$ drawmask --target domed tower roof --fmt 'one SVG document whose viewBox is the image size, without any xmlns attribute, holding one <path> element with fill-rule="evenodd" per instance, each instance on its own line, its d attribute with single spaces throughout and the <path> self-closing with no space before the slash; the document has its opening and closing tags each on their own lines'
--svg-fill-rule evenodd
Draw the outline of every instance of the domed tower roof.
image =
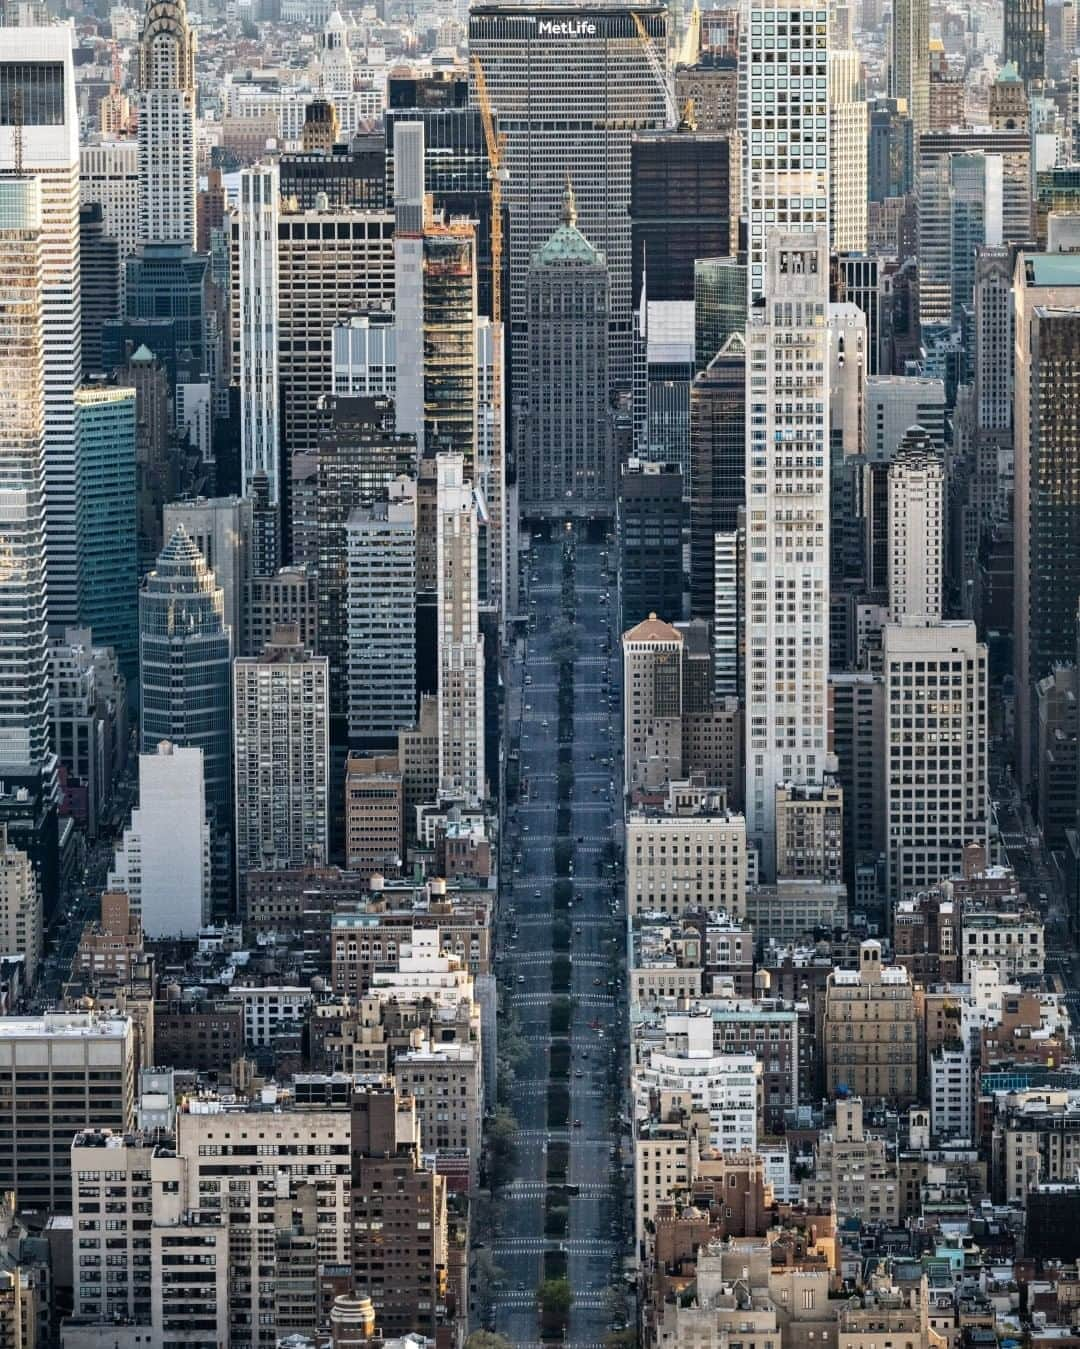
<svg viewBox="0 0 1080 1349">
<path fill-rule="evenodd" d="M 195 91 L 195 38 L 188 19 L 185 0 L 151 0 L 147 8 L 139 49 L 139 87 L 143 90 L 178 90 Z"/>
</svg>

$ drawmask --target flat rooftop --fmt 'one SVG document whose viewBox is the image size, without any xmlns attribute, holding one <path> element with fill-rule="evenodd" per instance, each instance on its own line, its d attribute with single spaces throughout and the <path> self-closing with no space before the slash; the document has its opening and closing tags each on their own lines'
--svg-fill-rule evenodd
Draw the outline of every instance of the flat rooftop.
<svg viewBox="0 0 1080 1349">
<path fill-rule="evenodd" d="M 1027 284 L 1038 286 L 1080 286 L 1080 255 L 1055 253 L 1024 254 L 1025 278 Z"/>
<path fill-rule="evenodd" d="M 45 1013 L 41 1016 L 24 1017 L 20 1016 L 0 1017 L 0 1038 L 99 1038 L 106 1037 L 125 1038 L 129 1032 L 131 1024 L 129 1018 L 101 1017 L 90 1014 Z"/>
</svg>

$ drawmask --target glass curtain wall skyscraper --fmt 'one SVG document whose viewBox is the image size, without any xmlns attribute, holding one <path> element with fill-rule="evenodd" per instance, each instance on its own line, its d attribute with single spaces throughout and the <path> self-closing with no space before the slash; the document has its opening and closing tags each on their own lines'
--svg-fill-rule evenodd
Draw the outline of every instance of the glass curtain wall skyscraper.
<svg viewBox="0 0 1080 1349">
<path fill-rule="evenodd" d="M 5 28 L 0 48 L 0 173 L 11 173 L 16 163 L 16 143 L 20 143 L 23 172 L 40 180 L 41 190 L 43 261 L 46 517 L 48 600 L 48 620 L 55 633 L 77 622 L 80 563 L 80 472 L 74 396 L 82 375 L 79 213 L 79 120 L 74 81 L 72 29 L 59 25 L 47 28 Z"/>
<path fill-rule="evenodd" d="M 49 685 L 45 599 L 44 460 L 45 428 L 44 283 L 44 238 L 41 184 L 35 177 L 0 177 L 0 426 L 4 427 L 0 449 L 0 627 L 0 771 L 7 780 L 41 773 L 49 756 Z"/>
<path fill-rule="evenodd" d="M 141 752 L 154 753 L 162 740 L 203 749 L 206 800 L 217 812 L 218 827 L 230 817 L 232 804 L 231 743 L 231 632 L 224 620 L 224 594 L 188 532 L 181 525 L 176 528 L 157 559 L 157 567 L 148 574 L 140 598 Z"/>
<path fill-rule="evenodd" d="M 1003 60 L 1014 64 L 1029 93 L 1041 90 L 1045 79 L 1046 13 L 1045 0 L 1005 0 L 1003 11 Z"/>
</svg>

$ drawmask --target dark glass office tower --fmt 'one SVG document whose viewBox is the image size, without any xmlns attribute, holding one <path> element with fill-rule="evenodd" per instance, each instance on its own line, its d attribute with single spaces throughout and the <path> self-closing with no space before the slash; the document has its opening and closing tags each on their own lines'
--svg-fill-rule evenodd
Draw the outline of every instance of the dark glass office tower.
<svg viewBox="0 0 1080 1349">
<path fill-rule="evenodd" d="M 156 568 L 149 573 L 139 599 L 142 753 L 153 753 L 161 739 L 203 749 L 207 801 L 226 814 L 232 802 L 230 695 L 231 632 L 224 620 L 224 596 L 215 576 L 183 526 L 178 526 L 158 557 Z"/>
<path fill-rule="evenodd" d="M 737 245 L 740 174 L 729 136 L 723 132 L 699 132 L 684 123 L 677 131 L 638 132 L 631 141 L 631 189 L 629 209 L 631 224 L 632 294 L 635 305 L 640 299 L 643 267 L 647 269 L 650 301 L 693 300 L 695 259 L 729 256 Z"/>
<path fill-rule="evenodd" d="M 744 335 L 733 332 L 705 370 L 697 375 L 691 387 L 691 450 L 690 555 L 691 617 L 712 620 L 714 615 L 716 550 L 715 537 L 718 532 L 733 533 L 738 527 L 739 510 L 745 501 L 746 353 Z"/>
<path fill-rule="evenodd" d="M 126 306 L 128 320 L 147 320 L 168 319 L 173 323 L 179 377 L 201 375 L 207 370 L 205 292 L 208 258 L 197 253 L 186 243 L 141 244 L 138 252 L 127 260 Z"/>
<path fill-rule="evenodd" d="M 1029 93 L 1042 88 L 1045 78 L 1045 0 L 1004 0 L 1004 17 L 1003 55 L 1005 62 L 1012 62 Z"/>
<path fill-rule="evenodd" d="M 868 174 L 867 188 L 869 201 L 880 202 L 893 197 L 901 197 L 913 190 L 915 169 L 914 128 L 906 100 L 894 98 L 880 98 L 871 103 L 869 117 Z"/>
<path fill-rule="evenodd" d="M 881 373 L 881 343 L 882 315 L 885 303 L 884 272 L 881 261 L 877 256 L 848 252 L 838 254 L 837 265 L 843 288 L 843 298 L 857 305 L 866 318 L 866 373 L 871 376 Z"/>
<path fill-rule="evenodd" d="M 631 459 L 621 469 L 619 501 L 619 539 L 621 563 L 622 629 L 627 630 L 654 613 L 668 622 L 678 622 L 682 616 L 682 529 L 684 514 L 682 473 L 677 465 Z"/>
<path fill-rule="evenodd" d="M 118 241 L 104 231 L 102 206 L 95 202 L 80 207 L 80 274 L 83 372 L 87 375 L 104 375 L 102 332 L 104 324 L 115 322 L 120 319 L 120 287 L 121 271 Z"/>
<path fill-rule="evenodd" d="M 1070 663 L 1075 653 L 1076 595 L 1080 592 L 1080 451 L 1077 432 L 1080 410 L 1076 373 L 1080 355 L 1080 312 L 1039 305 L 1027 309 L 1024 338 L 1018 348 L 1017 377 L 1028 380 L 1026 431 L 1018 437 L 1016 449 L 1015 545 L 1016 549 L 1015 606 L 1015 665 L 1018 688 L 1018 735 L 1026 772 L 1038 743 L 1035 686 L 1058 665 Z M 1037 256 L 1027 265 L 1051 275 L 1058 257 L 1049 254 L 1045 261 Z M 1033 764 L 1036 779 L 1041 768 Z"/>
<path fill-rule="evenodd" d="M 694 261 L 693 290 L 695 329 L 695 369 L 703 371 L 733 333 L 744 329 L 747 309 L 747 286 L 748 276 L 746 263 L 734 257 L 702 257 Z"/>
<path fill-rule="evenodd" d="M 308 149 L 282 155 L 279 162 L 280 190 L 283 198 L 295 198 L 300 210 L 315 210 L 317 194 L 325 193 L 330 208 L 384 209 L 386 200 L 385 167 L 381 135 L 356 135 L 347 143 L 334 144 L 330 150 Z"/>
</svg>

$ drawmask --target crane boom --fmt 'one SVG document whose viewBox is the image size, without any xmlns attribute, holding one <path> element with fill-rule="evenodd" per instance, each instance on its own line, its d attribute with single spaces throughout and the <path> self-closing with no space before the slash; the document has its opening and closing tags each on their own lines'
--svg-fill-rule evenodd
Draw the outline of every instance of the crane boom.
<svg viewBox="0 0 1080 1349">
<path fill-rule="evenodd" d="M 502 323 L 503 187 L 509 176 L 504 163 L 506 136 L 504 132 L 497 133 L 483 70 L 479 57 L 473 55 L 472 61 L 477 101 L 479 105 L 489 164 L 488 175 L 491 192 L 491 367 L 492 451 L 501 457 L 505 466 L 506 443 L 503 401 L 503 364 L 505 356 L 505 329 Z M 505 490 L 499 490 L 496 507 L 503 544 L 502 555 L 505 563 L 505 541 L 506 509 Z M 505 606 L 504 592 L 500 598 Z M 502 573 L 505 578 L 505 564 Z"/>
<path fill-rule="evenodd" d="M 491 188 L 492 316 L 492 323 L 500 323 L 502 316 L 502 185 L 509 178 L 503 161 L 506 144 L 505 133 L 496 133 L 485 77 L 479 57 L 473 55 L 472 62 L 477 98 L 479 104 L 489 164 L 488 176 Z"/>
<path fill-rule="evenodd" d="M 639 13 L 631 11 L 633 21 L 651 71 L 663 94 L 665 106 L 666 122 L 669 127 L 676 127 L 678 120 L 672 88 L 666 63 L 662 61 Z"/>
</svg>

